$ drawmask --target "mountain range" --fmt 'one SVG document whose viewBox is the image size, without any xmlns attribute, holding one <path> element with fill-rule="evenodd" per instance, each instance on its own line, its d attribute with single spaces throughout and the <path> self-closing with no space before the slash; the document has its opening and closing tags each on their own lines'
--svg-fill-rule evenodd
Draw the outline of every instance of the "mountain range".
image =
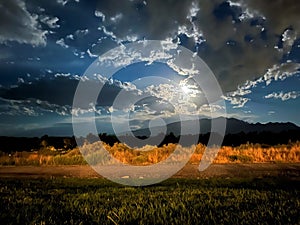
<svg viewBox="0 0 300 225">
<path fill-rule="evenodd" d="M 219 117 L 221 118 L 215 118 L 215 120 L 221 120 L 226 119 L 226 129 L 225 134 L 235 134 L 243 132 L 246 133 L 255 132 L 259 133 L 264 132 L 268 132 L 279 133 L 285 131 L 300 131 L 300 127 L 290 122 L 271 122 L 263 124 L 264 123 L 251 123 L 233 118 L 225 118 Z M 188 131 L 184 135 L 190 134 L 194 135 L 195 134 L 205 134 L 211 132 L 211 119 L 199 119 L 200 129 L 197 129 L 197 131 Z M 175 122 L 167 124 L 166 129 L 168 134 L 172 133 L 177 136 L 181 134 L 181 126 L 186 124 L 190 125 L 195 124 L 195 121 L 184 121 L 183 123 L 179 122 Z M 148 127 L 143 129 L 138 129 L 133 131 L 134 136 L 150 136 L 150 131 Z M 152 127 L 151 132 L 152 130 L 152 135 L 156 135 L 163 132 L 165 129 L 165 127 L 159 126 L 155 126 L 157 127 Z"/>
</svg>

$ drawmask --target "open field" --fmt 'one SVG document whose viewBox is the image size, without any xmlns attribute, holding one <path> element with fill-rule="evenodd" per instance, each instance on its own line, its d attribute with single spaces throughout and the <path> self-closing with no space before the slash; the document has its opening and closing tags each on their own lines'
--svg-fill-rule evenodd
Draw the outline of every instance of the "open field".
<svg viewBox="0 0 300 225">
<path fill-rule="evenodd" d="M 293 180 L 282 177 L 274 178 L 238 178 L 224 179 L 220 178 L 198 179 L 170 179 L 160 184 L 146 187 L 128 187 L 115 184 L 103 179 L 72 178 L 32 179 L 22 179 L 0 178 L 0 199 L 1 209 L 0 218 L 1 224 L 113 224 L 249 224 L 300 224 L 299 210 L 300 206 L 300 180 Z"/>
<path fill-rule="evenodd" d="M 255 164 L 213 164 L 204 171 L 199 173 L 198 165 L 194 164 L 188 164 L 181 170 L 172 177 L 175 178 L 201 178 L 199 179 L 208 178 L 253 178 L 276 177 L 285 177 L 291 179 L 300 179 L 300 163 L 280 163 L 276 164 L 266 163 L 259 163 Z M 23 178 L 40 178 L 63 177 L 90 178 L 102 177 L 94 171 L 89 165 L 74 165 L 72 166 L 0 166 L 0 177 Z"/>
<path fill-rule="evenodd" d="M 205 146 L 197 145 L 196 150 L 188 164 L 171 178 L 159 184 L 145 187 L 134 187 L 122 186 L 101 178 L 86 162 L 78 149 L 61 152 L 54 149 L 42 149 L 36 152 L 16 152 L 12 154 L 3 154 L 0 158 L 0 217 L 1 224 L 105 224 L 251 224 L 300 224 L 300 144 L 299 142 L 288 145 L 272 146 L 264 148 L 259 145 L 245 145 L 237 147 L 222 147 L 214 162 L 206 171 L 198 172 L 198 164 L 203 155 Z M 162 160 L 172 152 L 175 145 L 169 145 L 149 151 L 138 151 L 130 149 L 123 145 L 115 145 L 108 148 L 109 152 L 124 163 L 148 165 Z M 94 146 L 88 146 L 87 151 L 91 151 Z M 97 153 L 92 156 L 101 158 Z"/>
</svg>

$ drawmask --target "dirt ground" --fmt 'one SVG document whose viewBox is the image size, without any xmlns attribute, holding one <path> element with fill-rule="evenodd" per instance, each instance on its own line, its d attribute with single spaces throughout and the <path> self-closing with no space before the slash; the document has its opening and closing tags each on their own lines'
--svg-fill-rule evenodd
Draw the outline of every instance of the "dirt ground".
<svg viewBox="0 0 300 225">
<path fill-rule="evenodd" d="M 208 178 L 212 177 L 233 178 L 235 177 L 240 178 L 252 177 L 250 178 L 276 177 L 286 177 L 294 179 L 300 179 L 300 163 L 288 164 L 268 164 L 213 164 L 203 172 L 198 171 L 198 165 L 193 165 L 189 164 L 173 176 L 175 178 Z M 0 177 L 27 178 L 68 177 L 91 178 L 102 177 L 89 166 L 85 166 L 42 166 L 38 167 L 32 166 L 0 166 Z"/>
</svg>

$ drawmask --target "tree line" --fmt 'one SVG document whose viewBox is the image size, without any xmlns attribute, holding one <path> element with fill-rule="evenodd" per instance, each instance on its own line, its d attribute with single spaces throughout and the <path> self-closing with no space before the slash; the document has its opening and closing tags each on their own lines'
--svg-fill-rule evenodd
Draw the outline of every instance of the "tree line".
<svg viewBox="0 0 300 225">
<path fill-rule="evenodd" d="M 104 133 L 97 136 L 92 134 L 87 135 L 87 137 L 82 137 L 75 139 L 75 137 L 54 137 L 46 135 L 39 137 L 14 137 L 0 136 L 0 151 L 8 153 L 10 152 L 23 151 L 35 151 L 52 146 L 58 150 L 65 150 L 72 149 L 87 142 L 92 143 L 100 140 L 112 146 L 117 142 L 120 142 L 117 136 Z M 278 133 L 272 132 L 250 132 L 248 133 L 242 132 L 235 134 L 226 134 L 222 144 L 224 146 L 233 146 L 233 147 L 248 143 L 260 144 L 267 147 L 280 144 L 286 144 L 293 142 L 300 141 L 300 131 L 291 130 L 289 131 L 283 131 Z M 155 144 L 155 139 L 162 140 L 158 147 L 162 146 L 169 143 L 176 143 L 180 142 L 180 138 L 187 140 L 193 140 L 192 142 L 185 141 L 186 145 L 194 142 L 194 140 L 205 145 L 207 144 L 210 136 L 210 133 L 196 135 L 177 136 L 172 132 L 162 137 L 161 138 L 160 134 L 155 137 L 151 137 Z M 134 138 L 129 136 L 124 136 L 119 138 L 126 143 L 130 143 L 134 142 Z M 139 139 L 147 139 L 147 136 L 138 136 Z"/>
</svg>

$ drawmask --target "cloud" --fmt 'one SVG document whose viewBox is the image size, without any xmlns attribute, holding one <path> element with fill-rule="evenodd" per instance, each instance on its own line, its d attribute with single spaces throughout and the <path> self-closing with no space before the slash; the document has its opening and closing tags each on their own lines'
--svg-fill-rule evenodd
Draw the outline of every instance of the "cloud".
<svg viewBox="0 0 300 225">
<path fill-rule="evenodd" d="M 13 59 L 13 52 L 3 46 L 1 46 L 0 49 L 0 59 L 1 61 L 6 60 Z"/>
<path fill-rule="evenodd" d="M 74 40 L 74 35 L 72 34 L 70 34 L 66 36 L 66 39 L 73 40 Z"/>
<path fill-rule="evenodd" d="M 128 41 L 128 37 L 134 36 L 140 38 L 162 40 L 169 38 L 175 39 L 179 37 L 182 45 L 196 52 L 205 61 L 215 74 L 224 92 L 234 91 L 238 86 L 249 80 L 254 80 L 266 73 L 269 68 L 281 62 L 283 56 L 289 53 L 294 42 L 299 36 L 299 12 L 292 7 L 298 8 L 299 2 L 288 0 L 289 4 L 285 5 L 284 1 L 278 0 L 266 3 L 259 1 L 226 1 L 221 0 L 207 1 L 163 1 L 157 0 L 149 1 L 146 5 L 139 1 L 125 1 L 119 2 L 112 0 L 101 3 L 96 11 L 101 18 L 100 30 L 119 44 Z M 110 19 L 119 14 L 124 16 L 117 23 L 113 23 Z M 287 15 L 289 11 L 293 15 Z M 132 25 L 133 17 L 135 21 Z"/>
<path fill-rule="evenodd" d="M 195 68 L 184 68 L 183 66 L 180 68 L 174 63 L 172 50 L 174 50 L 178 47 L 178 43 L 173 43 L 172 40 L 167 38 L 167 39 L 155 42 L 156 43 L 150 42 L 146 40 L 138 41 L 134 47 L 127 47 L 121 44 L 119 48 L 112 49 L 109 53 L 99 58 L 99 63 L 106 66 L 112 66 L 116 67 L 125 66 L 132 64 L 132 63 L 142 61 L 147 62 L 147 65 L 151 65 L 153 62 L 160 61 L 165 61 L 174 71 L 178 72 L 182 75 L 194 74 L 198 72 Z"/>
<path fill-rule="evenodd" d="M 300 2 L 297 0 L 275 0 L 270 2 L 258 0 L 243 0 L 242 2 L 251 10 L 255 10 L 261 13 L 265 17 L 267 18 L 269 24 L 270 29 L 275 33 L 280 34 L 286 30 L 286 28 L 291 27 L 299 32 L 300 28 L 299 17 L 300 6 Z"/>
<path fill-rule="evenodd" d="M 89 30 L 87 29 L 80 29 L 75 31 L 75 35 L 78 37 L 82 37 L 88 34 L 89 32 Z"/>
<path fill-rule="evenodd" d="M 227 38 L 236 41 L 237 44 L 235 48 L 239 52 L 231 52 L 218 50 L 220 57 L 214 58 L 217 62 L 223 58 L 229 57 L 230 61 L 227 59 L 224 61 L 229 69 L 228 74 L 225 69 L 219 71 L 217 64 L 214 71 L 218 77 L 222 79 L 222 72 L 227 79 L 236 83 L 242 83 L 242 79 L 252 79 L 261 76 L 265 71 L 273 65 L 278 64 L 284 55 L 289 54 L 292 46 L 299 37 L 300 31 L 299 17 L 300 1 L 290 0 L 286 1 L 278 0 L 268 2 L 256 0 L 245 0 L 243 1 L 231 1 L 237 3 L 232 7 L 237 7 L 242 9 L 242 13 L 251 15 L 239 22 L 232 23 L 230 32 Z M 214 35 L 219 42 L 214 42 L 213 46 L 221 46 L 223 37 L 227 35 L 226 31 L 230 30 L 230 25 L 231 21 L 227 22 L 225 35 L 216 35 L 216 31 L 209 32 L 209 35 Z M 203 29 L 204 37 L 210 42 L 211 38 L 207 36 L 206 29 Z M 223 83 L 223 87 L 230 90 L 230 84 Z M 250 42 L 242 40 L 248 37 Z M 279 42 L 282 42 L 282 46 L 278 47 Z"/>
<path fill-rule="evenodd" d="M 91 49 L 88 49 L 87 52 L 89 56 L 89 57 L 94 58 L 98 57 L 98 55 L 94 54 L 89 50 Z"/>
<path fill-rule="evenodd" d="M 137 95 L 140 93 L 136 86 L 128 82 L 123 82 L 116 80 L 108 79 L 98 74 L 92 77 L 88 77 L 68 74 L 56 74 L 52 77 L 46 77 L 28 82 L 23 79 L 24 82 L 20 82 L 16 85 L 13 85 L 9 87 L 0 87 L 0 98 L 6 99 L 15 103 L 19 101 L 22 102 L 29 100 L 36 100 L 36 105 L 43 105 L 44 109 L 48 104 L 54 106 L 66 107 L 67 106 L 71 107 L 73 103 L 73 100 L 79 81 L 84 82 L 87 88 L 98 88 L 104 84 L 101 93 L 97 102 L 97 106 L 102 107 L 109 107 L 113 105 L 114 100 L 120 91 L 123 90 L 128 100 L 132 99 L 132 96 Z M 90 107 L 89 103 L 86 104 Z"/>
<path fill-rule="evenodd" d="M 103 23 L 105 20 L 105 15 L 100 11 L 96 10 L 95 12 L 95 16 L 101 18 Z"/>
<path fill-rule="evenodd" d="M 31 116 L 35 116 L 37 115 L 34 111 L 32 107 L 27 107 L 22 104 L 24 102 L 20 101 L 9 100 L 1 98 L 0 99 L 0 115 L 6 115 L 13 116 L 20 115 Z"/>
<path fill-rule="evenodd" d="M 298 63 L 293 63 L 289 62 L 287 63 L 283 63 L 279 65 L 274 65 L 272 68 L 268 69 L 266 73 L 264 74 L 263 79 L 266 83 L 266 85 L 269 85 L 272 81 L 276 81 L 280 80 L 282 81 L 289 77 L 296 75 L 298 73 L 299 73 L 300 68 L 300 64 Z"/>
<path fill-rule="evenodd" d="M 42 101 L 38 99 L 15 100 L 14 100 L 2 98 L 0 96 L 0 115 L 17 116 L 21 115 L 28 116 L 34 116 L 34 117 L 43 115 L 45 113 L 56 113 L 56 114 L 61 116 L 65 116 L 70 114 L 70 106 L 61 106 L 54 104 L 50 104 L 50 103 L 46 101 Z"/>
<path fill-rule="evenodd" d="M 231 102 L 229 103 L 233 105 L 233 108 L 243 108 L 245 105 L 250 99 L 248 98 L 237 96 L 239 97 L 234 97 L 230 95 L 226 96 L 222 96 L 224 100 Z"/>
<path fill-rule="evenodd" d="M 64 6 L 70 2 L 72 0 L 57 0 L 57 3 L 63 6 Z M 79 0 L 74 0 L 74 2 L 78 2 L 77 3 L 81 1 Z"/>
<path fill-rule="evenodd" d="M 100 26 L 102 27 L 98 27 L 98 31 L 99 30 L 103 31 L 104 34 L 109 37 L 113 40 L 117 42 L 119 44 L 124 40 L 117 38 L 117 37 L 114 33 L 114 32 L 107 30 L 108 29 L 104 26 Z"/>
<path fill-rule="evenodd" d="M 222 101 L 208 104 L 205 96 L 202 92 L 199 86 L 192 82 L 189 77 L 183 79 L 177 83 L 172 82 L 168 83 L 164 83 L 157 85 L 150 85 L 145 88 L 144 92 L 149 94 L 157 99 L 155 102 L 161 107 L 152 108 L 153 104 L 148 103 L 147 107 L 154 110 L 155 113 L 167 117 L 178 115 L 195 116 L 207 116 L 211 117 L 219 113 L 224 114 L 224 108 L 222 104 Z"/>
<path fill-rule="evenodd" d="M 175 64 L 174 65 L 174 60 L 171 59 L 167 61 L 167 65 L 180 75 L 186 76 L 189 75 L 195 75 L 199 74 L 199 71 L 195 68 L 194 64 L 191 68 L 188 68 L 180 67 Z"/>
<path fill-rule="evenodd" d="M 15 41 L 22 44 L 30 44 L 34 46 L 46 46 L 46 37 L 47 31 L 41 30 L 38 23 L 38 16 L 30 14 L 27 10 L 26 6 L 24 1 L 20 0 L 12 0 L 8 1 L 4 0 L 0 0 L 0 19 L 1 23 L 0 30 L 0 43 L 5 43 L 11 41 Z"/>
<path fill-rule="evenodd" d="M 114 30 L 115 35 L 122 40 L 126 38 L 126 36 L 142 34 L 147 39 L 165 39 L 168 35 L 170 30 L 176 29 L 177 26 L 175 22 L 185 20 L 188 12 L 188 8 L 187 1 L 182 1 L 178 2 L 174 1 L 150 1 L 145 4 L 141 1 L 128 1 L 108 0 L 104 0 L 97 8 L 96 12 L 102 12 L 98 15 L 105 15 L 105 18 L 111 18 L 109 19 L 105 19 L 104 24 L 106 27 L 111 26 L 117 26 Z M 101 16 L 101 20 L 103 21 L 103 16 Z M 122 17 L 118 16 L 115 15 L 123 15 Z M 114 19 L 119 18 L 117 21 Z M 128 29 L 129 26 L 132 29 Z"/>
<path fill-rule="evenodd" d="M 272 115 L 276 113 L 275 111 L 268 111 L 268 115 Z"/>
<path fill-rule="evenodd" d="M 280 36 L 284 30 L 279 33 L 275 33 L 269 23 L 269 18 L 265 18 L 259 11 L 259 7 L 253 9 L 245 8 L 243 9 L 237 5 L 231 5 L 225 2 L 218 1 L 216 5 L 206 3 L 200 4 L 200 10 L 196 22 L 201 30 L 206 41 L 204 49 L 199 48 L 199 54 L 207 63 L 211 68 L 217 77 L 222 87 L 225 92 L 232 91 L 239 85 L 243 83 L 247 80 L 253 80 L 265 73 L 267 69 L 280 62 L 284 54 L 288 53 L 289 49 L 287 48 L 279 50 L 275 48 L 281 39 Z M 248 15 L 240 18 L 243 13 Z M 218 10 L 225 10 L 219 14 Z M 268 3 L 273 5 L 273 2 Z"/>
<path fill-rule="evenodd" d="M 79 52 L 76 50 L 74 50 L 73 53 L 76 57 L 77 56 L 82 59 L 83 57 L 84 59 L 84 57 L 86 53 L 87 52 Z"/>
<path fill-rule="evenodd" d="M 98 74 L 89 77 L 67 74 L 57 74 L 50 78 L 45 77 L 27 82 L 25 78 L 16 85 L 9 87 L 0 87 L 0 97 L 4 102 L 0 107 L 0 113 L 4 114 L 8 112 L 12 115 L 21 115 L 40 116 L 46 113 L 54 113 L 61 116 L 94 113 L 98 115 L 108 116 L 112 111 L 112 106 L 115 111 L 127 112 L 132 111 L 134 118 L 142 118 L 146 120 L 160 116 L 167 118 L 180 115 L 187 115 L 192 116 L 207 115 L 211 113 L 217 113 L 223 110 L 217 103 L 215 106 L 208 106 L 204 95 L 194 83 L 188 80 L 191 78 L 183 78 L 177 83 L 168 83 L 144 86 L 140 89 L 136 84 L 129 82 L 124 82 L 114 79 L 109 79 Z M 74 95 L 80 80 L 88 89 L 103 87 L 96 103 L 90 102 L 86 102 L 79 108 L 72 109 Z M 117 96 L 119 100 L 116 102 Z"/>
<path fill-rule="evenodd" d="M 62 38 L 58 40 L 57 39 L 56 44 L 57 44 L 64 48 L 68 48 L 70 47 L 66 44 L 65 43 L 64 39 Z"/>
<path fill-rule="evenodd" d="M 265 96 L 264 98 L 268 99 L 272 98 L 277 99 L 281 99 L 282 101 L 286 101 L 291 99 L 295 99 L 299 97 L 300 96 L 300 92 L 293 91 L 287 92 L 285 93 L 281 91 L 281 92 L 278 93 L 274 92 Z"/>
<path fill-rule="evenodd" d="M 70 1 L 68 0 L 57 0 L 57 3 L 62 5 L 64 6 Z"/>
<path fill-rule="evenodd" d="M 59 28 L 60 26 L 60 25 L 56 23 L 59 21 L 59 18 L 55 17 L 51 17 L 46 15 L 41 15 L 39 18 L 40 21 L 45 24 L 50 28 L 52 29 Z"/>
<path fill-rule="evenodd" d="M 296 40 L 297 38 L 297 32 L 293 31 L 295 30 L 287 29 L 287 31 L 286 29 L 282 35 L 283 48 L 285 51 L 285 52 L 289 53 L 291 49 L 291 48 Z"/>
<path fill-rule="evenodd" d="M 123 18 L 123 14 L 122 13 L 118 13 L 114 16 L 110 17 L 110 21 L 114 22 L 112 23 L 117 23 L 118 22 Z"/>
<path fill-rule="evenodd" d="M 274 65 L 270 68 L 267 71 L 264 75 L 252 81 L 248 80 L 244 83 L 243 84 L 238 86 L 237 90 L 230 92 L 226 93 L 226 95 L 222 97 L 228 101 L 233 105 L 234 105 L 234 108 L 240 108 L 244 107 L 246 103 L 251 99 L 249 98 L 243 97 L 252 93 L 252 89 L 256 87 L 260 84 L 264 84 L 267 86 L 271 84 L 272 82 L 277 81 L 283 81 L 289 77 L 291 77 L 299 73 L 300 65 L 299 63 L 286 62 L 288 63 L 283 63 L 278 65 Z M 268 95 L 271 96 L 270 98 L 274 96 Z M 278 96 L 280 95 L 275 95 Z"/>
</svg>

